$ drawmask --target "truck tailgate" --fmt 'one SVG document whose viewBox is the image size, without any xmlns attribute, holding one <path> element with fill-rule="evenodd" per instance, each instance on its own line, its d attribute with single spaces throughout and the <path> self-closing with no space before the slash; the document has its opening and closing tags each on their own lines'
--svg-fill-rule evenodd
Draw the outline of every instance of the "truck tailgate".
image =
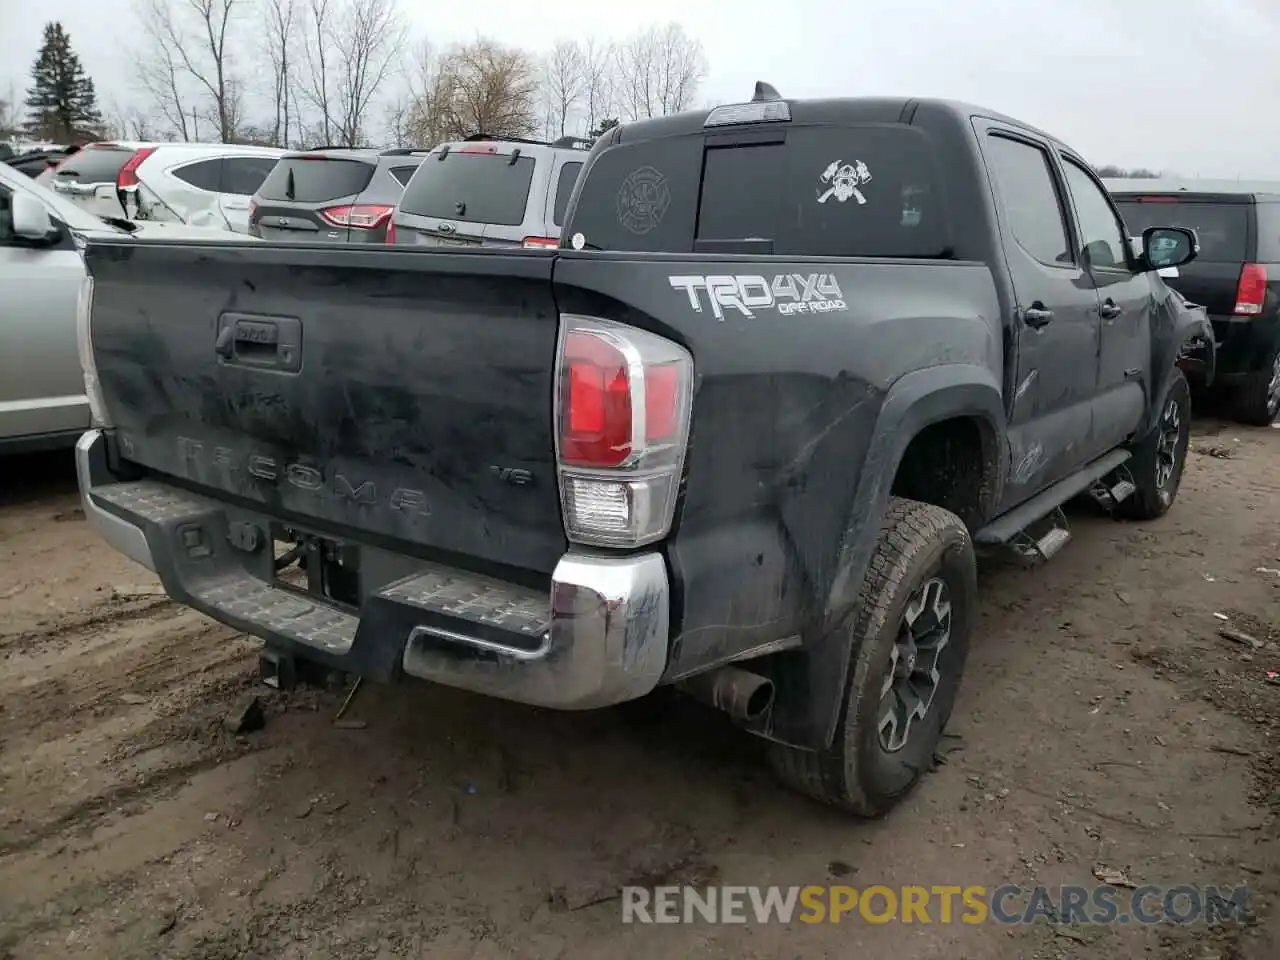
<svg viewBox="0 0 1280 960">
<path fill-rule="evenodd" d="M 554 462 L 552 403 L 557 321 L 550 280 L 553 258 L 540 254 L 300 247 L 237 244 L 111 243 L 91 243 L 85 255 L 95 283 L 91 322 L 94 358 L 121 457 L 206 495 L 252 507 L 299 527 L 340 537 L 347 532 L 409 554 L 471 558 L 542 574 L 551 571 L 565 548 Z"/>
</svg>

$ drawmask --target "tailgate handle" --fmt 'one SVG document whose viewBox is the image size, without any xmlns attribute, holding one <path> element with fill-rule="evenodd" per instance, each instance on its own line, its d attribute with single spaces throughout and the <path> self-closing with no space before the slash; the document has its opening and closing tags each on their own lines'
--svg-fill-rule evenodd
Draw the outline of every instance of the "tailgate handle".
<svg viewBox="0 0 1280 960">
<path fill-rule="evenodd" d="M 297 373 L 301 365 L 301 322 L 296 318 L 267 317 L 239 314 L 223 314 L 219 319 L 219 327 L 215 347 L 221 363 L 274 372 Z"/>
</svg>

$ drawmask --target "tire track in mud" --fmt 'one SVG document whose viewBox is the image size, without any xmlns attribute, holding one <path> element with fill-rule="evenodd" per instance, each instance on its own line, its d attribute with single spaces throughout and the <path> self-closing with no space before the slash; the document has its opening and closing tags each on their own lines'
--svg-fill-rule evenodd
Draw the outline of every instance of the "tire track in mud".
<svg viewBox="0 0 1280 960">
<path fill-rule="evenodd" d="M 73 618 L 69 617 L 50 624 L 16 632 L 0 633 L 0 650 L 6 654 L 23 653 L 42 643 L 65 641 L 92 630 L 148 619 L 164 619 L 181 616 L 185 610 L 167 597 L 157 597 L 146 601 L 109 599 L 104 602 L 108 606 L 120 604 L 116 609 L 92 609 L 87 615 Z"/>
<path fill-rule="evenodd" d="M 232 747 L 163 768 L 140 780 L 124 783 L 72 805 L 54 817 L 21 833 L 0 832 L 0 858 L 21 854 L 56 836 L 73 831 L 89 831 L 96 827 L 118 807 L 160 799 L 168 789 L 179 787 L 193 776 L 214 768 L 236 757 L 253 752 L 254 746 L 237 744 Z"/>
</svg>

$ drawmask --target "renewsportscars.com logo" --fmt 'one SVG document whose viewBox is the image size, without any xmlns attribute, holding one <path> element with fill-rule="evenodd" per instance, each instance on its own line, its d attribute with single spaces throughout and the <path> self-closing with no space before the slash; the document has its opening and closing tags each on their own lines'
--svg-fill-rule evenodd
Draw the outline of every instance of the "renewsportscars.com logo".
<svg viewBox="0 0 1280 960">
<path fill-rule="evenodd" d="M 1247 888 L 1146 885 L 1131 889 L 1109 885 L 1048 887 L 932 885 L 851 887 L 814 885 L 810 886 L 630 887 L 622 888 L 622 922 L 648 924 L 708 923 L 712 924 L 829 923 L 985 924 L 1024 925 L 1040 922 L 1087 925 L 1252 922 Z"/>
</svg>

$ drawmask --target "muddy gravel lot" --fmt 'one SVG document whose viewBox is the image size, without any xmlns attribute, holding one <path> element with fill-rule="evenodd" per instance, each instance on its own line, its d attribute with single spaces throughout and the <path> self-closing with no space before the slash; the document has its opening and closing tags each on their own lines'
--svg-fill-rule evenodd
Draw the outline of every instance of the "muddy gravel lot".
<svg viewBox="0 0 1280 960">
<path fill-rule="evenodd" d="M 1151 525 L 1117 523 L 1083 507 L 1070 511 L 1075 538 L 1050 564 L 1034 570 L 984 563 L 982 618 L 959 703 L 936 767 L 904 805 L 880 822 L 849 821 L 773 785 L 757 744 L 699 705 L 663 695 L 618 710 L 563 716 L 420 684 L 362 688 L 335 727 L 345 690 L 278 693 L 257 685 L 256 643 L 167 601 L 149 576 L 92 536 L 78 507 L 69 456 L 0 461 L 0 869 L 0 957 L 213 958 L 729 958 L 1251 958 L 1280 958 L 1280 829 L 1280 684 L 1280 577 L 1280 432 L 1199 422 L 1176 510 Z M 1249 885 L 1253 922 L 1148 926 L 901 924 L 623 925 L 618 890 L 625 884 L 1094 884 L 1111 870 L 1135 883 Z M 266 727 L 235 737 L 220 722 L 242 695 L 259 693 Z"/>
</svg>

